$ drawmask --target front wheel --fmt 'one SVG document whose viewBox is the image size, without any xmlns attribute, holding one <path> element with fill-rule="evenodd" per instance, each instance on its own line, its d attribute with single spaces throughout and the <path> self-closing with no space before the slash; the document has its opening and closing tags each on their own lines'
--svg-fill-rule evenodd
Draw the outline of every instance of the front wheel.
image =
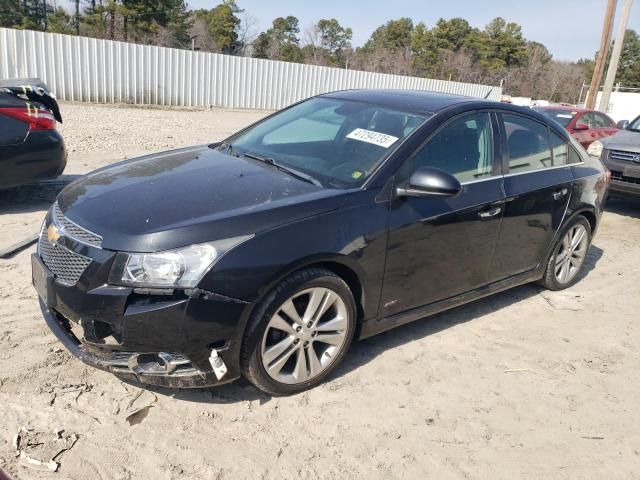
<svg viewBox="0 0 640 480">
<path fill-rule="evenodd" d="M 288 395 L 314 387 L 323 381 L 343 359 L 353 338 L 356 324 L 356 309 L 353 296 L 347 284 L 340 277 L 327 270 L 314 268 L 295 273 L 274 288 L 257 308 L 247 328 L 244 339 L 242 351 L 243 372 L 246 378 L 263 391 L 273 395 Z"/>
<path fill-rule="evenodd" d="M 549 258 L 543 278 L 541 282 L 545 287 L 551 290 L 560 290 L 570 287 L 578 281 L 578 275 L 584 264 L 589 247 L 591 243 L 591 227 L 588 221 L 582 216 L 578 216 L 573 220 L 563 229 Z"/>
</svg>

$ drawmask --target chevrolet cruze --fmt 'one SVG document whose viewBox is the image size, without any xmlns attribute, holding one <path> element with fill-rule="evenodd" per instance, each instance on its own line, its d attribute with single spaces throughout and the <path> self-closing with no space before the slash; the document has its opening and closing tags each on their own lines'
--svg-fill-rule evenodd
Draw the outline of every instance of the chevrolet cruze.
<svg viewBox="0 0 640 480">
<path fill-rule="evenodd" d="M 415 91 L 355 90 L 321 95 L 296 104 L 266 118 L 219 143 L 156 154 L 97 170 L 65 188 L 46 216 L 31 267 L 45 321 L 63 344 L 82 361 L 131 381 L 174 387 L 203 387 L 228 382 L 242 375 L 268 394 L 285 395 L 308 389 L 323 381 L 341 363 L 353 341 L 514 286 L 536 281 L 553 290 L 567 288 L 577 281 L 605 203 L 609 179 L 599 160 L 591 158 L 557 122 L 529 109 L 472 98 Z"/>
</svg>

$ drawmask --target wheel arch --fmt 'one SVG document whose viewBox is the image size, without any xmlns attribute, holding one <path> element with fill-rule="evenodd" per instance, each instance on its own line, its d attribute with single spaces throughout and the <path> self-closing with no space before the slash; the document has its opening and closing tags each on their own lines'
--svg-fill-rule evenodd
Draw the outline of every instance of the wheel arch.
<svg viewBox="0 0 640 480">
<path fill-rule="evenodd" d="M 366 308 L 366 288 L 363 280 L 364 276 L 356 262 L 348 256 L 338 255 L 316 255 L 299 260 L 276 273 L 272 278 L 260 291 L 256 304 L 261 302 L 268 293 L 279 283 L 289 276 L 299 271 L 311 268 L 323 268 L 333 273 L 345 281 L 353 294 L 357 309 L 358 325 L 364 317 Z"/>
<path fill-rule="evenodd" d="M 587 209 L 583 209 L 575 213 L 572 218 L 574 218 L 579 215 L 585 217 L 588 222 L 589 222 L 591 229 L 591 231 L 592 235 L 593 235 L 597 227 L 597 218 L 594 212 L 591 211 Z"/>
</svg>

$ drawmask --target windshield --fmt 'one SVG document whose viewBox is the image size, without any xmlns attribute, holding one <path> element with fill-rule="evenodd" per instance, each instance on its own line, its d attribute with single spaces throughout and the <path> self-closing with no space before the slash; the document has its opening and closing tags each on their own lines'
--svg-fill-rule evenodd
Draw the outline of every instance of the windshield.
<svg viewBox="0 0 640 480">
<path fill-rule="evenodd" d="M 640 116 L 638 117 L 629 123 L 629 125 L 625 128 L 628 130 L 634 131 L 636 132 L 640 132 Z"/>
<path fill-rule="evenodd" d="M 551 109 L 539 108 L 535 110 L 555 120 L 559 123 L 565 128 L 578 113 L 575 111 L 569 110 Z"/>
<path fill-rule="evenodd" d="M 323 185 L 341 188 L 351 188 L 360 186 L 403 139 L 409 135 L 426 120 L 427 116 L 365 103 L 331 98 L 313 98 L 281 112 L 240 133 L 218 146 L 219 150 L 238 155 L 249 154 L 250 158 L 266 160 L 309 176 Z"/>
</svg>

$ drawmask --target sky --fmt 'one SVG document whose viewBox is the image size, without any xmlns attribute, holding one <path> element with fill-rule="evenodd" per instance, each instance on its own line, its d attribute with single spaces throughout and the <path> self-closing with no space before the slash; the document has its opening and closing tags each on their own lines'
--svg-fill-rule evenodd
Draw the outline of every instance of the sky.
<svg viewBox="0 0 640 480">
<path fill-rule="evenodd" d="M 438 0 L 348 0 L 237 0 L 237 5 L 257 20 L 257 31 L 267 30 L 275 17 L 292 15 L 298 17 L 302 31 L 322 18 L 336 18 L 342 26 L 353 28 L 353 46 L 361 46 L 376 28 L 389 20 L 406 16 L 413 19 L 414 23 L 423 22 L 431 28 L 439 18 L 462 17 L 469 21 L 472 26 L 482 28 L 494 18 L 500 16 L 521 25 L 525 38 L 545 44 L 556 59 L 573 61 L 583 58 L 592 58 L 599 46 L 606 0 Z M 634 0 L 628 27 L 640 32 L 640 0 Z M 190 8 L 211 8 L 220 2 L 214 0 L 186 0 Z M 618 13 L 622 8 L 623 0 L 618 0 Z"/>
</svg>

